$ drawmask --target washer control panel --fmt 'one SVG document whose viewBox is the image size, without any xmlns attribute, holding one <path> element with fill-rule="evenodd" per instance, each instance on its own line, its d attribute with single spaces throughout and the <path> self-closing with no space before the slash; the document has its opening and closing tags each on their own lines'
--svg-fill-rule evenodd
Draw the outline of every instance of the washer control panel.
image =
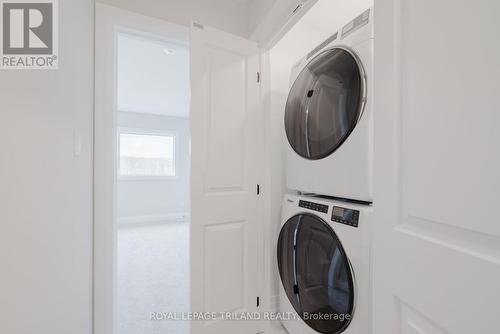
<svg viewBox="0 0 500 334">
<path fill-rule="evenodd" d="M 331 220 L 335 222 L 343 224 L 354 227 L 358 228 L 359 219 L 359 215 L 360 211 L 351 209 L 335 206 L 333 208 Z"/>
<path fill-rule="evenodd" d="M 300 207 L 316 211 L 324 213 L 328 213 L 328 205 L 321 204 L 307 201 L 301 200 L 299 202 L 299 207 Z"/>
</svg>

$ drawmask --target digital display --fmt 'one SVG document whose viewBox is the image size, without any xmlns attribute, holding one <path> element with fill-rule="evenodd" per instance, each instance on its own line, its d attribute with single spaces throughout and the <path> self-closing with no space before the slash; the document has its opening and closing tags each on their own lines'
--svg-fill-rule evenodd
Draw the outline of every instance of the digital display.
<svg viewBox="0 0 500 334">
<path fill-rule="evenodd" d="M 338 207 L 334 207 L 333 210 L 333 214 L 334 216 L 343 217 L 344 215 L 344 210 L 345 212 L 344 208 Z"/>
<path fill-rule="evenodd" d="M 332 221 L 351 226 L 356 227 L 358 227 L 359 213 L 359 211 L 340 207 L 335 206 L 333 207 L 332 216 Z"/>
</svg>

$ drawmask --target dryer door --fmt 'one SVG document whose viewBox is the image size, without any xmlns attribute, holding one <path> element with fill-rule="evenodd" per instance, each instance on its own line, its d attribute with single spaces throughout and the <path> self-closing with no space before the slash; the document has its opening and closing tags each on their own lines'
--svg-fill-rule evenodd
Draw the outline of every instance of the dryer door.
<svg viewBox="0 0 500 334">
<path fill-rule="evenodd" d="M 315 160 L 327 157 L 340 147 L 354 129 L 363 111 L 366 99 L 366 78 L 361 64 L 352 52 L 343 48 L 335 48 L 325 51 L 313 58 L 298 76 L 291 88 L 286 105 L 285 114 L 285 127 L 287 138 L 294 151 L 304 158 Z"/>
<path fill-rule="evenodd" d="M 278 263 L 282 284 L 291 303 L 298 315 L 312 328 L 321 333 L 340 333 L 348 327 L 353 314 L 355 299 L 355 288 L 353 272 L 349 261 L 337 236 L 331 227 L 320 218 L 311 214 L 305 213 L 294 216 L 288 220 L 282 228 L 278 242 Z"/>
</svg>

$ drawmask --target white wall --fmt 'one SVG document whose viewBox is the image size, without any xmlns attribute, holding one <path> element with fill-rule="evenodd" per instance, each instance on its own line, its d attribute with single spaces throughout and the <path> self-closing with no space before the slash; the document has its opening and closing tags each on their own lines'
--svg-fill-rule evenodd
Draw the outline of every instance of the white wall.
<svg viewBox="0 0 500 334">
<path fill-rule="evenodd" d="M 282 38 L 287 32 L 318 0 L 309 0 L 305 1 L 301 0 L 261 0 L 251 5 L 250 12 L 250 38 L 256 41 L 264 48 L 268 49 Z M 297 9 L 298 6 L 302 6 L 301 8 Z M 266 5 L 262 4 L 266 1 Z"/>
<path fill-rule="evenodd" d="M 271 8 L 273 8 L 278 2 L 282 2 L 282 0 L 259 0 L 255 1 L 250 1 L 249 4 L 248 21 L 249 19 L 249 32 L 253 32 L 259 26 L 269 13 Z"/>
<path fill-rule="evenodd" d="M 92 329 L 92 127 L 93 101 L 93 0 L 65 0 L 59 2 L 60 49 L 59 70 L 20 71 L 12 70 L 0 72 L 0 215 L 0 333 L 77 334 L 90 334 Z M 73 139 L 76 130 L 81 134 L 81 154 L 77 158 L 73 153 Z"/>
<path fill-rule="evenodd" d="M 188 42 L 187 38 L 183 43 L 167 41 L 169 36 L 162 36 L 163 40 L 142 36 L 135 33 L 129 34 L 121 33 L 118 38 L 117 47 L 118 66 L 117 71 L 118 75 L 117 82 L 117 109 L 121 111 L 136 112 L 183 117 L 189 117 L 190 96 L 189 65 L 190 59 Z"/>
<path fill-rule="evenodd" d="M 118 126 L 126 128 L 172 132 L 177 132 L 178 139 L 177 163 L 176 167 L 177 177 L 172 179 L 132 180 L 121 179 L 118 183 L 118 219 L 123 222 L 153 220 L 165 220 L 177 215 L 183 215 L 189 213 L 190 202 L 189 187 L 189 119 L 185 118 L 135 113 L 119 112 Z"/>
</svg>

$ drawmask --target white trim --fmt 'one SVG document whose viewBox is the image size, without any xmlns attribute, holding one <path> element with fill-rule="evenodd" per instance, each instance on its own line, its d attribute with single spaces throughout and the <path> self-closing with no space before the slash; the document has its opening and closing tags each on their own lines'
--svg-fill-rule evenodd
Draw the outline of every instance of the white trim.
<svg viewBox="0 0 500 334">
<path fill-rule="evenodd" d="M 167 111 L 163 113 L 158 112 L 144 111 L 132 110 L 118 109 L 118 113 L 119 113 L 133 114 L 139 116 L 143 115 L 147 117 L 161 117 L 174 118 L 186 120 L 189 120 L 189 115 L 182 116 L 169 114 Z"/>
<path fill-rule="evenodd" d="M 273 306 L 274 301 L 272 296 L 275 279 L 273 268 L 275 256 L 274 240 L 271 240 L 273 234 L 270 232 L 274 229 L 275 223 L 272 218 L 271 208 L 272 198 L 274 191 L 272 188 L 272 175 L 270 166 L 271 148 L 270 142 L 272 142 L 270 125 L 271 97 L 271 74 L 269 52 L 262 49 L 260 51 L 260 70 L 261 74 L 260 91 L 260 102 L 261 106 L 264 130 L 264 148 L 262 152 L 262 160 L 265 167 L 262 177 L 262 199 L 263 203 L 260 207 L 262 217 L 259 235 L 262 253 L 259 257 L 263 280 L 261 288 L 262 300 L 262 311 L 274 311 Z M 269 321 L 267 326 L 272 325 Z"/>
<path fill-rule="evenodd" d="M 121 133 L 136 134 L 143 135 L 174 136 L 178 136 L 179 132 L 174 130 L 166 129 L 165 130 L 161 129 L 157 129 L 142 127 L 135 127 L 117 126 L 118 132 Z"/>
<path fill-rule="evenodd" d="M 118 217 L 118 222 L 119 226 L 126 225 L 136 225 L 156 223 L 170 223 L 189 222 L 190 218 L 190 212 L 185 212 L 183 213 L 175 213 L 156 215 L 133 216 L 123 217 Z"/>
<path fill-rule="evenodd" d="M 136 181 L 155 182 L 170 181 L 175 180 L 179 178 L 177 175 L 173 176 L 155 176 L 135 175 L 118 175 L 117 177 L 119 182 L 132 182 Z"/>
</svg>

